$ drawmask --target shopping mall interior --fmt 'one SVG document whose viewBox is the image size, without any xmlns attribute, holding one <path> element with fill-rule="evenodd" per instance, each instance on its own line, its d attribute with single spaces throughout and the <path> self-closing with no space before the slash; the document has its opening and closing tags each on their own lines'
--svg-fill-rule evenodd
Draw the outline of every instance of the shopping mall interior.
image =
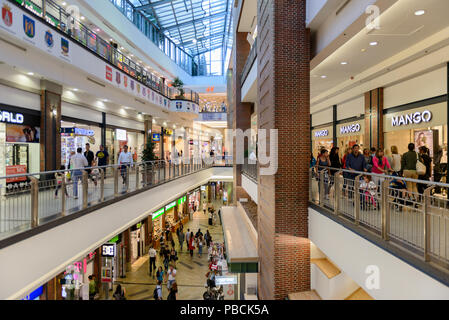
<svg viewBox="0 0 449 320">
<path fill-rule="evenodd" d="M 448 152 L 449 130 L 449 0 L 0 0 L 0 300 L 223 300 L 229 301 L 312 300 L 449 300 L 449 187 Z"/>
</svg>

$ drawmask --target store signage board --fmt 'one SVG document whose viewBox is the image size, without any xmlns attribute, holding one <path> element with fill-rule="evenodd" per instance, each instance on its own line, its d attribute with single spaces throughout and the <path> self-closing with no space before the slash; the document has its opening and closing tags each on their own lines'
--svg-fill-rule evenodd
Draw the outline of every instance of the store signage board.
<svg viewBox="0 0 449 320">
<path fill-rule="evenodd" d="M 346 125 L 340 127 L 340 134 L 356 133 L 361 131 L 361 125 L 358 123 L 354 124 Z"/>
<path fill-rule="evenodd" d="M 165 207 L 165 210 L 168 210 L 176 206 L 176 201 L 173 202 L 169 204 Z"/>
<path fill-rule="evenodd" d="M 319 130 L 321 131 L 316 131 L 314 134 L 314 135 L 316 138 L 321 137 L 325 137 L 329 136 L 329 130 Z"/>
<path fill-rule="evenodd" d="M 164 208 L 161 209 L 157 211 L 158 212 L 153 213 L 152 217 L 152 221 L 153 221 L 159 217 L 160 216 L 164 214 L 165 212 Z"/>
<path fill-rule="evenodd" d="M 116 236 L 109 241 L 111 243 L 117 243 L 119 240 L 119 235 Z"/>
<path fill-rule="evenodd" d="M 17 124 L 23 124 L 24 122 L 24 115 L 20 113 L 16 113 L 4 111 L 0 111 L 0 121 L 3 122 Z"/>
<path fill-rule="evenodd" d="M 142 223 L 139 223 L 136 225 L 137 229 L 140 229 L 142 225 Z"/>
<path fill-rule="evenodd" d="M 102 246 L 102 257 L 115 257 L 115 244 L 106 244 Z"/>
<path fill-rule="evenodd" d="M 116 129 L 116 139 L 119 141 L 127 141 L 127 131 L 122 129 Z"/>
<path fill-rule="evenodd" d="M 22 299 L 23 300 L 35 300 L 41 296 L 43 292 L 43 286 L 41 286 Z"/>
<path fill-rule="evenodd" d="M 160 142 L 160 135 L 159 133 L 155 133 L 154 135 L 153 133 L 153 141 L 156 142 Z"/>
<path fill-rule="evenodd" d="M 432 113 L 428 110 L 421 112 L 407 113 L 409 114 L 395 116 L 391 118 L 392 124 L 393 128 L 394 127 L 417 124 L 430 122 L 432 119 Z"/>
<path fill-rule="evenodd" d="M 228 285 L 237 284 L 237 278 L 234 276 L 216 276 L 215 280 L 215 284 L 218 286 L 224 285 Z"/>
</svg>

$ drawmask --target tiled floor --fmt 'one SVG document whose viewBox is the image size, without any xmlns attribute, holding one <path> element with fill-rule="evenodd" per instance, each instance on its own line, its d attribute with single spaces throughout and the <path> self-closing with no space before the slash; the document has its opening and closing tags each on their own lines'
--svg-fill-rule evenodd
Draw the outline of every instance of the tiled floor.
<svg viewBox="0 0 449 320">
<path fill-rule="evenodd" d="M 176 266 L 177 272 L 176 280 L 178 285 L 178 299 L 183 300 L 202 300 L 203 293 L 206 291 L 205 287 L 206 279 L 205 275 L 208 270 L 208 265 L 207 248 L 203 247 L 203 254 L 201 258 L 198 255 L 198 250 L 195 250 L 193 258 L 191 258 L 184 244 L 184 250 L 181 251 L 175 234 L 176 249 L 178 253 L 179 259 Z M 148 254 L 135 262 L 131 268 L 131 271 L 127 272 L 126 278 L 120 279 L 119 283 L 126 289 L 126 295 L 128 300 L 153 300 L 152 294 L 156 285 L 156 280 L 149 276 Z M 193 220 L 184 226 L 184 232 L 189 229 L 195 233 L 200 229 L 204 234 L 208 229 L 214 241 L 223 242 L 223 232 L 218 220 L 218 225 L 208 226 L 208 216 L 203 214 L 203 212 L 196 212 L 193 217 Z M 163 286 L 163 299 L 165 300 L 168 294 L 166 283 Z M 157 267 L 162 266 L 162 262 L 158 254 L 156 262 Z M 214 206 L 216 210 L 221 206 L 219 202 L 215 202 Z"/>
</svg>

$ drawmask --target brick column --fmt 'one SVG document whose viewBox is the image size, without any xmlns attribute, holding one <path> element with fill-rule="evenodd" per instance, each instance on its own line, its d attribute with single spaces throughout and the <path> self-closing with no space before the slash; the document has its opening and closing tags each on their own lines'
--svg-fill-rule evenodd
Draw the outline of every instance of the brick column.
<svg viewBox="0 0 449 320">
<path fill-rule="evenodd" d="M 62 86 L 45 80 L 41 80 L 41 115 L 40 142 L 41 156 L 40 167 L 41 171 L 46 171 L 59 170 L 61 163 L 61 136 L 60 132 L 61 122 L 61 104 Z"/>
<path fill-rule="evenodd" d="M 258 79 L 258 121 L 259 129 L 278 129 L 278 170 L 274 176 L 259 176 L 258 190 L 259 194 L 258 215 L 258 251 L 260 259 L 258 281 L 259 299 L 283 299 L 290 293 L 310 290 L 310 244 L 308 238 L 308 191 L 308 169 L 310 158 L 310 56 L 309 31 L 305 26 L 306 12 L 306 0 L 291 1 L 287 0 L 258 0 Z"/>
<path fill-rule="evenodd" d="M 366 147 L 370 147 L 381 148 L 383 149 L 384 145 L 383 124 L 383 111 L 384 99 L 383 88 L 378 88 L 365 93 L 365 143 Z"/>
<path fill-rule="evenodd" d="M 234 53 L 233 74 L 233 96 L 234 96 L 232 108 L 233 108 L 232 117 L 232 129 L 240 129 L 244 131 L 251 128 L 251 111 L 253 104 L 242 102 L 241 89 L 242 84 L 241 81 L 241 74 L 245 65 L 246 61 L 251 49 L 249 42 L 247 40 L 247 32 L 238 32 L 235 29 L 234 45 L 235 55 Z M 236 186 L 241 186 L 241 176 L 242 164 L 234 164 L 234 190 L 236 190 Z M 236 160 L 236 141 L 234 137 L 233 146 L 233 159 Z M 247 140 L 245 138 L 245 150 L 247 150 L 248 146 Z"/>
</svg>

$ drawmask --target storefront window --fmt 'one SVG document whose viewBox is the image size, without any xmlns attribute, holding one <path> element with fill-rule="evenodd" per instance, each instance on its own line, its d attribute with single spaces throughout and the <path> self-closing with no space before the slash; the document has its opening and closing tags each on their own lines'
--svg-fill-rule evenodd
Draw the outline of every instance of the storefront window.
<svg viewBox="0 0 449 320">
<path fill-rule="evenodd" d="M 312 133 L 312 153 L 315 158 L 320 152 L 323 148 L 329 151 L 330 153 L 330 151 L 333 146 L 333 129 L 331 125 L 330 127 L 326 127 L 313 130 Z"/>
</svg>

